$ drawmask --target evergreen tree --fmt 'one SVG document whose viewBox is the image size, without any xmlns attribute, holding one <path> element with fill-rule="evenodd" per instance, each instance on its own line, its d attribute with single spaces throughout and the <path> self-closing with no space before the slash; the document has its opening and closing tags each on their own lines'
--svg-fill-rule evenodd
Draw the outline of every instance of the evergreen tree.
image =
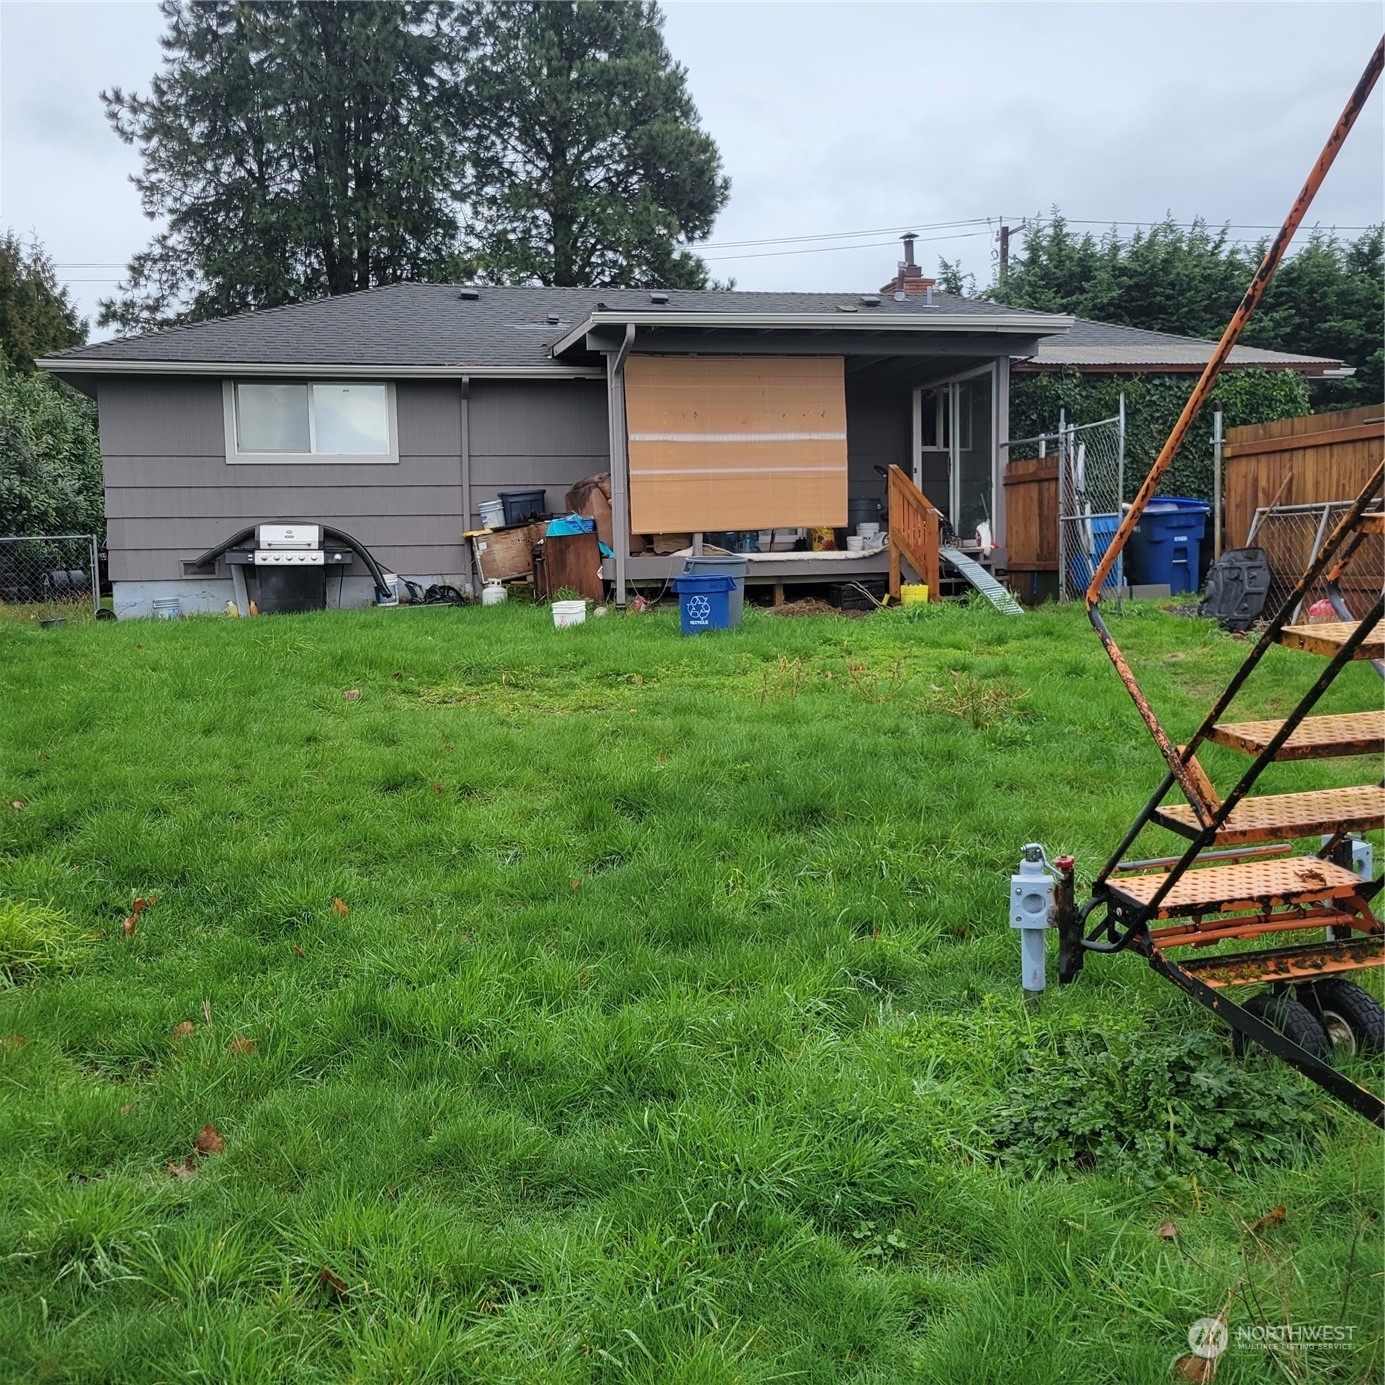
<svg viewBox="0 0 1385 1385">
<path fill-rule="evenodd" d="M 0 361 L 19 371 L 33 371 L 33 359 L 86 342 L 86 323 L 79 317 L 65 287 L 58 283 L 51 260 L 37 241 L 27 245 L 10 229 L 0 240 Z"/>
<path fill-rule="evenodd" d="M 1011 267 L 1006 283 L 991 287 L 990 296 L 1015 306 L 1070 313 L 1093 320 L 1218 340 L 1264 255 L 1265 243 L 1248 247 L 1230 242 L 1227 227 L 1213 233 L 1201 218 L 1185 229 L 1168 220 L 1123 239 L 1112 228 L 1099 239 L 1087 233 L 1077 237 L 1057 209 L 1027 229 L 1023 249 Z M 1343 360 L 1358 372 L 1351 380 L 1315 382 L 1314 407 L 1327 408 L 1379 402 L 1385 397 L 1385 360 L 1381 346 L 1385 328 L 1385 275 L 1382 259 L 1385 230 L 1377 225 L 1350 242 L 1316 230 L 1284 261 L 1241 339 L 1245 345 Z"/>
<path fill-rule="evenodd" d="M 277 4 L 219 0 L 163 0 L 165 60 L 146 97 L 115 89 L 103 94 L 109 120 L 122 139 L 141 148 L 145 171 L 135 179 L 147 215 L 166 218 L 168 228 L 130 262 L 124 297 L 103 302 L 99 321 L 128 330 L 218 316 L 406 280 L 450 277 L 456 237 L 454 191 L 460 172 L 461 135 L 456 95 L 457 50 L 448 5 L 422 0 L 380 4 L 351 0 Z"/>
<path fill-rule="evenodd" d="M 468 239 L 479 273 L 497 282 L 565 285 L 702 287 L 708 283 L 706 265 L 676 242 L 705 238 L 730 191 L 714 141 L 702 130 L 681 66 L 672 61 L 662 37 L 663 17 L 653 0 L 516 0 L 516 3 L 475 3 L 466 9 L 468 59 L 465 80 L 471 139 L 465 197 L 471 222 Z"/>
</svg>

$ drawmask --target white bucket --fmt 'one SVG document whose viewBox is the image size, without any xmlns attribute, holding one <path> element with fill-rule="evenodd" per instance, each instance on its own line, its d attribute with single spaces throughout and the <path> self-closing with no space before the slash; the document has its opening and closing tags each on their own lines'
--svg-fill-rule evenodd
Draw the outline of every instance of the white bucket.
<svg viewBox="0 0 1385 1385">
<path fill-rule="evenodd" d="M 377 606 L 394 607 L 399 605 L 399 578 L 395 573 L 383 572 L 384 584 L 389 596 L 381 597 L 377 592 L 376 601 Z"/>
<path fill-rule="evenodd" d="M 560 629 L 584 623 L 587 611 L 587 604 L 585 599 L 553 601 L 552 605 L 554 627 Z"/>
<path fill-rule="evenodd" d="M 871 538 L 879 534 L 881 525 L 877 522 L 861 522 L 856 526 L 857 535 L 863 538 Z"/>
<path fill-rule="evenodd" d="M 863 552 L 867 545 L 867 541 L 864 537 L 857 535 L 847 536 L 847 550 L 851 552 Z"/>
<path fill-rule="evenodd" d="M 480 502 L 478 508 L 482 524 L 486 528 L 496 528 L 504 525 L 504 502 L 497 500 Z"/>
<path fill-rule="evenodd" d="M 178 597 L 154 599 L 152 603 L 152 616 L 157 619 L 176 620 L 181 618 L 180 603 Z"/>
</svg>

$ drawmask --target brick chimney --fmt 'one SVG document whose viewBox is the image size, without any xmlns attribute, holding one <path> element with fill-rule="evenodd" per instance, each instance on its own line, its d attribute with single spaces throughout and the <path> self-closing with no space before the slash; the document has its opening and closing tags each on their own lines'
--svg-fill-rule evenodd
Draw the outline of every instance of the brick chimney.
<svg viewBox="0 0 1385 1385">
<path fill-rule="evenodd" d="M 924 277 L 921 267 L 914 260 L 914 244 L 918 233 L 908 232 L 901 237 L 905 251 L 905 258 L 898 262 L 898 272 L 893 279 L 881 287 L 880 292 L 890 294 L 898 298 L 924 297 L 932 302 L 932 290 L 936 283 L 935 279 Z"/>
</svg>

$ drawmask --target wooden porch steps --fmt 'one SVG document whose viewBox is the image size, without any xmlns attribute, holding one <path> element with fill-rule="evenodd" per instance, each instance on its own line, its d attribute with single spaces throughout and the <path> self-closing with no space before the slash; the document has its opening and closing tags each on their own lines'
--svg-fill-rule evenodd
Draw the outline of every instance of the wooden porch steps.
<svg viewBox="0 0 1385 1385">
<path fill-rule="evenodd" d="M 1333 832 L 1378 829 L 1385 820 L 1385 786 L 1366 785 L 1305 792 L 1249 797 L 1238 803 L 1218 832 L 1215 842 L 1222 844 L 1285 840 Z M 1169 805 L 1155 813 L 1155 821 L 1190 838 L 1197 835 L 1201 827 L 1191 806 Z"/>
<path fill-rule="evenodd" d="M 1286 647 L 1300 649 L 1330 657 L 1336 655 L 1359 626 L 1359 621 L 1342 621 L 1316 624 L 1285 626 L 1278 634 L 1278 642 Z M 1385 658 L 1385 622 L 1378 621 L 1354 652 L 1353 658 L 1359 660 L 1380 660 Z"/>
<path fill-rule="evenodd" d="M 1192 869 L 1182 875 L 1156 909 L 1155 918 L 1237 912 L 1267 912 L 1273 908 L 1351 898 L 1360 890 L 1362 882 L 1352 871 L 1313 856 L 1307 856 Z M 1114 899 L 1137 907 L 1146 906 L 1167 877 L 1167 872 L 1112 878 L 1108 884 Z"/>
<path fill-rule="evenodd" d="M 1357 755 L 1385 756 L 1385 708 L 1363 712 L 1306 717 L 1275 755 L 1276 762 Z M 1208 735 L 1209 741 L 1255 756 L 1260 756 L 1284 723 L 1281 719 L 1215 725 Z"/>
</svg>

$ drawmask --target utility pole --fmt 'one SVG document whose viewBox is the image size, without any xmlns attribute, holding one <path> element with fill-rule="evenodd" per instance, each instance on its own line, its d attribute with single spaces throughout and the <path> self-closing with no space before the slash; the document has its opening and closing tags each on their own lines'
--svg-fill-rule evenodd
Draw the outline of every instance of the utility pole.
<svg viewBox="0 0 1385 1385">
<path fill-rule="evenodd" d="M 1003 287 L 1006 282 L 1008 275 L 1010 237 L 1012 233 L 1022 231 L 1026 224 L 1022 222 L 1016 226 L 1000 225 L 999 233 L 998 285 Z"/>
</svg>

